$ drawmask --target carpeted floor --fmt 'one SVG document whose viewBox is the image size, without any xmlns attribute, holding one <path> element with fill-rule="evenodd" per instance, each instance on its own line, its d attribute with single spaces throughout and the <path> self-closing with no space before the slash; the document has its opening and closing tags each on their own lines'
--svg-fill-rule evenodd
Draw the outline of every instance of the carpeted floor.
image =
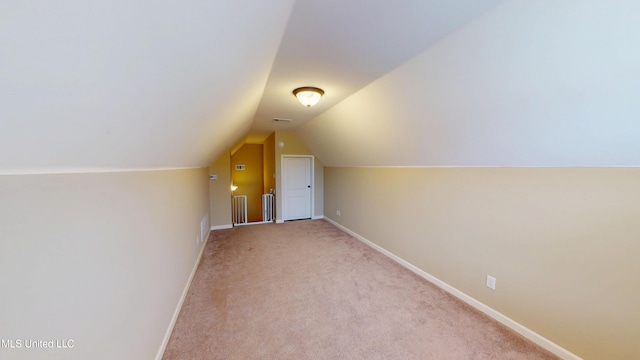
<svg viewBox="0 0 640 360">
<path fill-rule="evenodd" d="M 211 236 L 165 352 L 163 359 L 470 359 L 557 359 L 553 355 L 447 294 L 443 291 L 323 220 L 310 220 L 240 227 L 212 232 Z"/>
</svg>

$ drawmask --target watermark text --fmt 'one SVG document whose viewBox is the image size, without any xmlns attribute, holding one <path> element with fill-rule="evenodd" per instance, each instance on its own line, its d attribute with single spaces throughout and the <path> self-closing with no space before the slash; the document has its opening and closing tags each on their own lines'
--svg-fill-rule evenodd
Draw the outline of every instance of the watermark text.
<svg viewBox="0 0 640 360">
<path fill-rule="evenodd" d="M 73 349 L 75 345 L 75 341 L 72 339 L 49 339 L 45 340 L 39 339 L 0 339 L 0 349 Z"/>
</svg>

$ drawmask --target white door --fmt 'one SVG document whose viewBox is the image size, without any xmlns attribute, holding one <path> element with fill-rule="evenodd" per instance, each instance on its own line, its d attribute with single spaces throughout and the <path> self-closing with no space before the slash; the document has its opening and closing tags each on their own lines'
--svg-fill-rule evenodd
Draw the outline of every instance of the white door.
<svg viewBox="0 0 640 360">
<path fill-rule="evenodd" d="M 298 156 L 294 157 L 283 156 L 282 181 L 283 179 L 283 220 L 287 220 L 306 219 L 311 218 L 312 194 L 312 157 L 302 157 Z"/>
</svg>

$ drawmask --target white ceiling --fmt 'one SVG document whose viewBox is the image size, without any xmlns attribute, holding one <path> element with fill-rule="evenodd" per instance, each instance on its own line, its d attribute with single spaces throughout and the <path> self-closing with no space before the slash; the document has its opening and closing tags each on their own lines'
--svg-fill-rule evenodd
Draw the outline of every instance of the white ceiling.
<svg viewBox="0 0 640 360">
<path fill-rule="evenodd" d="M 293 5 L 293 0 L 264 1 L 260 0 L 229 1 L 165 0 L 146 2 L 111 0 L 80 1 L 70 0 L 2 0 L 0 6 L 0 174 L 170 168 L 207 166 L 213 158 L 245 136 L 250 127 Z"/>
<path fill-rule="evenodd" d="M 307 146 L 326 166 L 640 166 L 640 6 L 639 1 L 523 0 L 506 2 L 421 53 L 296 130 Z"/>
<path fill-rule="evenodd" d="M 150 3 L 107 0 L 89 1 L 5 0 L 0 6 L 0 173 L 60 172 L 207 166 L 212 160 L 251 133 L 249 140 L 259 139 L 280 126 L 271 122 L 272 117 L 291 118 L 293 125 L 299 125 L 325 110 L 408 59 L 483 11 L 495 5 L 498 1 L 405 0 L 396 2 L 344 1 L 273 1 L 249 0 L 233 2 L 184 0 L 180 1 L 161 0 Z M 306 109 L 297 103 L 291 92 L 296 86 L 313 85 L 322 87 L 328 92 L 318 108 Z"/>
<path fill-rule="evenodd" d="M 496 6 L 502 0 L 402 0 L 396 1 L 344 0 L 326 0 L 322 1 L 296 1 L 259 106 L 248 142 L 259 142 L 271 132 L 278 129 L 290 129 L 298 126 L 330 108 L 358 90 L 392 70 L 482 13 Z M 322 88 L 326 92 L 319 104 L 311 109 L 300 105 L 292 94 L 292 90 L 301 86 L 314 86 Z M 291 119 L 291 124 L 273 124 L 273 117 Z"/>
<path fill-rule="evenodd" d="M 159 0 L 151 3 L 111 0 L 79 1 L 5 0 L 0 3 L 0 174 L 174 168 L 207 166 L 222 153 L 242 141 L 255 142 L 277 129 L 293 129 L 326 166 L 386 165 L 391 166 L 543 166 L 640 165 L 640 110 L 636 105 L 640 87 L 640 2 L 629 0 L 595 1 L 573 0 L 425 0 L 375 1 L 247 0 L 231 2 L 190 0 Z M 303 108 L 290 93 L 296 86 L 321 86 L 327 92 L 317 107 Z M 292 119 L 290 124 L 272 123 L 274 117 Z"/>
</svg>

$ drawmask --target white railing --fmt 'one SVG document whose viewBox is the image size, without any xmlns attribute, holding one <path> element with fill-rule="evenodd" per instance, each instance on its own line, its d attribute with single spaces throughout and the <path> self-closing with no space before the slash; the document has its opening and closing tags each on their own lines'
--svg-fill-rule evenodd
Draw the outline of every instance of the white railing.
<svg viewBox="0 0 640 360">
<path fill-rule="evenodd" d="M 273 194 L 263 194 L 262 197 L 262 218 L 263 222 L 269 222 L 274 220 L 274 198 Z"/>
<path fill-rule="evenodd" d="M 233 224 L 244 224 L 248 222 L 247 217 L 247 195 L 238 195 L 233 197 Z"/>
</svg>

